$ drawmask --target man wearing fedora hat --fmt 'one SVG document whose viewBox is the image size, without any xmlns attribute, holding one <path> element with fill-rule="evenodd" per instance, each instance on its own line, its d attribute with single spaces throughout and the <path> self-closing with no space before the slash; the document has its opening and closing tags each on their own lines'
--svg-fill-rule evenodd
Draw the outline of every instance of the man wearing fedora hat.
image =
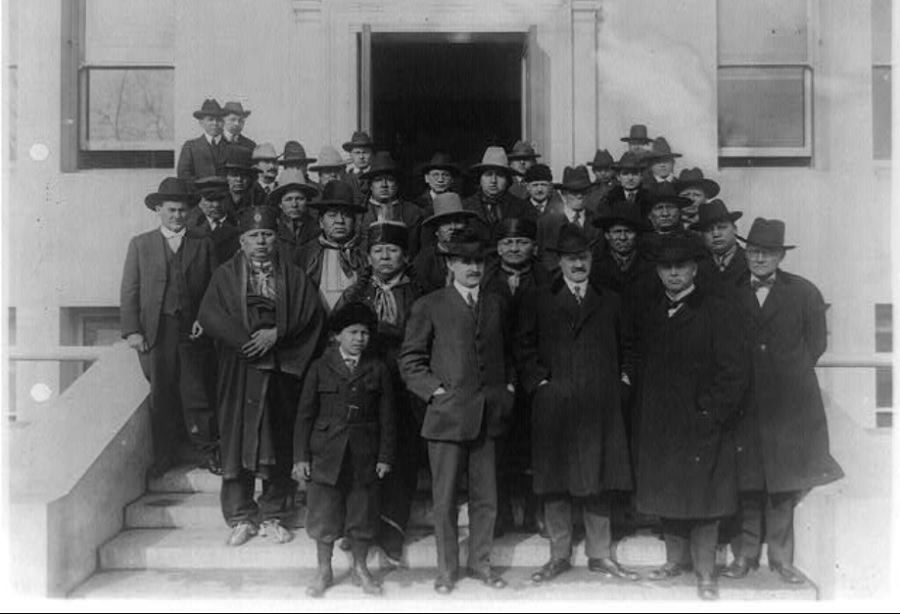
<svg viewBox="0 0 900 614">
<path fill-rule="evenodd" d="M 536 151 L 531 143 L 520 140 L 519 139 L 507 153 L 509 165 L 516 173 L 513 177 L 513 182 L 509 189 L 510 193 L 520 199 L 527 200 L 529 195 L 523 180 L 525 173 L 536 164 L 537 159 L 541 157 Z"/>
<path fill-rule="evenodd" d="M 304 180 L 308 183 L 310 182 L 307 171 L 309 165 L 317 161 L 317 159 L 308 157 L 302 144 L 297 141 L 289 140 L 285 144 L 282 154 L 278 157 L 277 162 L 282 168 L 281 175 L 290 170 L 297 171 L 302 174 Z M 279 183 L 283 180 L 279 176 Z"/>
<path fill-rule="evenodd" d="M 735 223 L 743 214 L 739 211 L 729 211 L 724 203 L 719 198 L 699 205 L 697 221 L 691 225 L 690 229 L 701 233 L 710 257 L 701 261 L 698 273 L 698 279 L 701 284 L 725 293 L 733 293 L 739 279 L 745 276 L 748 269 L 744 250 L 737 244 L 737 228 Z"/>
<path fill-rule="evenodd" d="M 382 359 L 388 367 L 393 385 L 395 412 L 397 419 L 397 452 L 393 469 L 381 482 L 380 507 L 381 518 L 376 541 L 393 565 L 403 565 L 403 548 L 413 497 L 417 488 L 418 470 L 425 460 L 424 444 L 419 436 L 424 408 L 421 402 L 408 391 L 400 375 L 397 359 L 404 336 L 405 328 L 414 303 L 424 294 L 410 274 L 408 257 L 409 231 L 401 222 L 375 222 L 367 228 L 368 266 L 355 284 L 346 290 L 336 307 L 357 302 L 369 306 L 377 316 L 377 326 L 372 332 L 371 351 Z"/>
<path fill-rule="evenodd" d="M 296 484 L 292 479 L 294 422 L 303 378 L 312 360 L 322 349 L 325 318 L 315 287 L 298 267 L 278 256 L 276 244 L 277 214 L 273 208 L 263 206 L 244 209 L 239 216 L 241 250 L 215 271 L 201 303 L 198 319 L 204 330 L 216 343 L 218 355 L 218 413 L 223 472 L 220 500 L 223 515 L 231 530 L 227 545 L 239 546 L 261 531 L 279 544 L 293 539 L 289 527 Z M 262 479 L 262 491 L 256 502 L 254 495 L 256 477 Z"/>
<path fill-rule="evenodd" d="M 647 280 L 650 275 L 654 276 L 653 267 L 641 248 L 640 236 L 650 230 L 649 224 L 635 209 L 624 202 L 614 204 L 608 214 L 594 218 L 593 223 L 604 235 L 607 249 L 602 252 L 594 251 L 595 256 L 592 268 L 592 279 L 601 287 L 611 289 L 625 298 L 634 295 L 636 287 Z"/>
<path fill-rule="evenodd" d="M 252 151 L 243 147 L 233 145 L 229 145 L 226 150 L 226 155 L 223 167 L 228 186 L 228 193 L 225 199 L 226 210 L 232 215 L 237 215 L 242 209 L 266 204 L 267 195 L 257 182 L 256 177 L 259 171 L 252 165 Z"/>
<path fill-rule="evenodd" d="M 225 103 L 222 116 L 223 122 L 223 138 L 231 145 L 236 145 L 252 150 L 256 148 L 256 142 L 242 134 L 246 119 L 251 114 L 251 110 L 244 110 L 243 106 L 240 102 L 230 101 Z"/>
<path fill-rule="evenodd" d="M 361 218 L 361 228 L 367 228 L 371 223 L 386 221 L 396 221 L 405 224 L 409 230 L 409 254 L 414 257 L 418 253 L 420 225 L 426 214 L 416 205 L 398 197 L 401 175 L 400 169 L 392 158 L 389 152 L 379 150 L 374 157 L 368 170 L 360 175 L 360 178 L 368 183 L 369 189 L 366 211 Z"/>
<path fill-rule="evenodd" d="M 652 192 L 648 198 L 645 214 L 651 225 L 654 234 L 662 235 L 671 234 L 692 234 L 684 228 L 681 222 L 681 210 L 692 204 L 689 199 L 678 196 L 674 185 L 667 183 L 663 183 Z"/>
<path fill-rule="evenodd" d="M 223 110 L 215 99 L 206 99 L 199 110 L 194 111 L 193 115 L 198 121 L 203 133 L 200 137 L 188 140 L 182 146 L 176 167 L 177 176 L 182 179 L 192 180 L 197 178 L 220 174 L 225 161 L 225 152 L 227 144 L 222 134 L 223 130 Z"/>
<path fill-rule="evenodd" d="M 501 220 L 511 217 L 537 219 L 537 211 L 521 199 L 509 193 L 508 189 L 516 172 L 509 165 L 507 155 L 501 147 L 490 146 L 485 151 L 481 162 L 470 167 L 471 174 L 478 177 L 479 185 L 477 192 L 463 201 L 464 208 L 473 211 L 485 222 L 492 232 Z"/>
<path fill-rule="evenodd" d="M 622 137 L 620 141 L 625 142 L 628 147 L 628 151 L 637 154 L 642 154 L 648 151 L 654 139 L 649 138 L 646 125 L 636 124 L 630 127 L 628 136 Z"/>
<path fill-rule="evenodd" d="M 844 476 L 842 469 L 830 454 L 827 420 L 814 366 L 827 346 L 826 305 L 819 290 L 809 280 L 779 268 L 787 252 L 795 246 L 784 244 L 785 226 L 781 220 L 756 218 L 746 238 L 746 262 L 749 270 L 736 283 L 736 297 L 743 316 L 751 350 L 753 376 L 738 428 L 736 445 L 741 493 L 737 535 L 732 543 L 735 560 L 722 574 L 731 578 L 742 578 L 758 565 L 762 542 L 767 542 L 769 567 L 787 583 L 804 583 L 804 576 L 793 566 L 794 548 L 793 510 L 806 492 L 815 487 L 830 483 Z"/>
<path fill-rule="evenodd" d="M 308 206 L 310 202 L 318 196 L 318 190 L 305 181 L 304 175 L 298 169 L 289 169 L 282 173 L 282 183 L 268 196 L 267 205 L 279 211 L 277 237 L 279 250 L 282 256 L 291 259 L 299 248 L 319 235 L 320 229 L 315 216 L 311 214 Z"/>
<path fill-rule="evenodd" d="M 507 431 L 513 407 L 515 374 L 509 352 L 508 305 L 499 295 L 481 290 L 486 250 L 477 235 L 468 233 L 447 245 L 447 265 L 453 275 L 453 284 L 422 297 L 414 304 L 399 357 L 400 371 L 409 389 L 427 404 L 421 434 L 427 441 L 431 472 L 438 573 L 434 589 L 440 594 L 447 594 L 453 589 L 459 573 L 459 543 L 455 497 L 459 475 L 468 466 L 469 530 L 467 573 L 492 588 L 503 588 L 507 583 L 491 568 L 490 560 L 497 503 L 495 441 Z"/>
<path fill-rule="evenodd" d="M 674 185 L 677 180 L 674 170 L 675 159 L 683 156 L 682 154 L 673 152 L 665 137 L 660 136 L 653 141 L 649 151 L 644 154 L 648 168 L 644 171 L 643 186 L 653 194 L 662 184 L 669 184 Z"/>
<path fill-rule="evenodd" d="M 425 294 L 451 284 L 450 273 L 447 267 L 445 255 L 448 251 L 448 246 L 451 241 L 478 218 L 476 212 L 463 209 L 463 203 L 458 194 L 451 192 L 446 192 L 435 197 L 433 204 L 433 214 L 423 220 L 421 226 L 421 231 L 423 247 L 413 261 L 413 269 L 417 283 Z"/>
<path fill-rule="evenodd" d="M 616 176 L 616 171 L 613 167 L 615 161 L 607 149 L 598 149 L 595 154 L 594 159 L 586 164 L 590 167 L 594 175 L 594 180 L 586 195 L 585 208 L 597 213 L 607 194 L 617 185 Z"/>
<path fill-rule="evenodd" d="M 728 301 L 706 292 L 694 283 L 702 248 L 688 236 L 666 235 L 653 238 L 651 254 L 665 293 L 640 313 L 637 362 L 641 367 L 639 377 L 638 439 L 636 485 L 637 512 L 661 517 L 666 546 L 666 564 L 650 573 L 649 580 L 666 580 L 690 570 L 691 561 L 698 580 L 698 595 L 705 600 L 718 598 L 718 585 L 715 574 L 715 558 L 719 521 L 737 510 L 737 485 L 733 427 L 750 372 L 741 323 Z"/>
<path fill-rule="evenodd" d="M 545 164 L 535 164 L 525 171 L 523 180 L 527 193 L 526 197 L 527 201 L 536 211 L 539 218 L 552 212 L 558 212 L 562 211 L 564 204 L 561 196 L 554 186 L 551 169 Z"/>
<path fill-rule="evenodd" d="M 353 285 L 366 265 L 366 259 L 361 247 L 362 242 L 357 232 L 357 220 L 365 211 L 364 207 L 354 202 L 353 188 L 346 182 L 333 181 L 325 186 L 320 199 L 308 203 L 307 207 L 318 211 L 320 233 L 316 239 L 307 242 L 296 251 L 294 260 L 306 273 L 313 283 L 318 286 L 322 304 L 329 313 L 345 290 Z"/>
<path fill-rule="evenodd" d="M 317 158 L 317 162 L 309 166 L 308 170 L 317 173 L 317 188 L 321 191 L 328 182 L 338 180 L 347 181 L 346 170 L 346 162 L 337 150 L 332 145 L 325 145 L 321 148 Z"/>
<path fill-rule="evenodd" d="M 193 183 L 199 197 L 199 205 L 187 215 L 187 223 L 188 233 L 200 237 L 208 237 L 212 240 L 217 263 L 223 263 L 232 257 L 240 247 L 239 242 L 240 231 L 237 227 L 236 219 L 226 210 L 225 202 L 228 192 L 228 184 L 226 178 L 219 176 L 212 176 L 198 179 Z"/>
<path fill-rule="evenodd" d="M 355 202 L 362 204 L 365 200 L 365 195 L 368 191 L 368 185 L 360 176 L 368 170 L 375 150 L 375 144 L 371 137 L 365 131 L 355 131 L 350 140 L 342 145 L 343 150 L 349 154 L 351 161 L 346 167 L 347 180 L 353 189 L 355 196 Z"/>
<path fill-rule="evenodd" d="M 419 167 L 418 171 L 422 174 L 427 187 L 425 191 L 413 201 L 417 205 L 424 211 L 431 212 L 434 199 L 439 195 L 452 190 L 461 173 L 461 169 L 453 161 L 449 155 L 441 152 L 436 152 L 432 157 L 429 162 Z"/>
<path fill-rule="evenodd" d="M 159 476 L 177 461 L 177 442 L 188 437 L 195 448 L 207 456 L 206 465 L 212 471 L 218 471 L 213 407 L 210 403 L 213 391 L 209 380 L 211 364 L 205 361 L 200 338 L 204 332 L 197 323 L 197 311 L 216 264 L 213 245 L 210 239 L 187 233 L 186 224 L 187 207 L 194 197 L 186 181 L 168 176 L 160 184 L 158 190 L 145 197 L 145 205 L 159 217 L 160 227 L 136 236 L 129 242 L 120 291 L 122 334 L 129 346 L 137 351 L 142 369 L 151 386 L 150 401 L 154 462 L 150 472 Z"/>
<path fill-rule="evenodd" d="M 265 142 L 260 144 L 254 148 L 251 159 L 254 168 L 258 171 L 257 180 L 258 185 L 268 196 L 278 185 L 278 171 L 277 154 L 274 147 L 271 143 Z"/>
<path fill-rule="evenodd" d="M 675 184 L 676 192 L 681 196 L 692 200 L 692 205 L 682 208 L 682 220 L 687 228 L 698 221 L 698 212 L 700 205 L 714 198 L 719 194 L 720 188 L 718 183 L 705 177 L 701 169 L 695 168 L 682 170 Z"/>
<path fill-rule="evenodd" d="M 628 151 L 622 155 L 618 162 L 614 163 L 613 168 L 616 172 L 617 185 L 611 188 L 596 210 L 601 214 L 608 213 L 614 203 L 625 202 L 638 209 L 641 214 L 645 215 L 648 208 L 651 193 L 642 186 L 642 173 L 645 167 L 644 159 L 634 152 Z"/>
<path fill-rule="evenodd" d="M 632 490 L 631 467 L 619 396 L 608 391 L 618 391 L 622 377 L 630 371 L 630 348 L 621 345 L 624 334 L 620 297 L 591 283 L 591 242 L 576 224 L 565 224 L 557 235 L 555 242 L 545 247 L 557 254 L 562 274 L 549 285 L 536 288 L 526 294 L 517 319 L 516 349 L 522 384 L 532 399 L 533 489 L 543 501 L 544 516 L 550 540 L 550 560 L 532 575 L 533 582 L 546 582 L 571 568 L 573 533 L 572 507 L 578 502 L 583 510 L 589 571 L 634 582 L 638 575 L 621 567 L 613 558 L 610 519 L 610 492 Z"/>
<path fill-rule="evenodd" d="M 543 265 L 550 271 L 558 270 L 558 254 L 554 250 L 546 248 L 557 243 L 560 230 L 567 224 L 577 225 L 592 244 L 604 239 L 593 223 L 595 214 L 585 208 L 585 196 L 591 184 L 587 170 L 582 164 L 574 168 L 565 167 L 562 182 L 553 185 L 560 191 L 564 205 L 561 211 L 550 213 L 539 218 L 537 226 L 537 240 Z"/>
</svg>

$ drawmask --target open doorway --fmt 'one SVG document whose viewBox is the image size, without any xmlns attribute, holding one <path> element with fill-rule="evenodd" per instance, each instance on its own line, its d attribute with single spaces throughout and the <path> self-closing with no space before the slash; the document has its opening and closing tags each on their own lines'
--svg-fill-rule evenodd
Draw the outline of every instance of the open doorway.
<svg viewBox="0 0 900 614">
<path fill-rule="evenodd" d="M 487 145 L 499 145 L 507 148 L 523 135 L 523 56 L 526 46 L 527 33 L 471 34 L 418 34 L 376 33 L 371 35 L 371 117 L 373 137 L 379 148 L 389 149 L 401 165 L 408 170 L 429 159 L 436 150 L 448 153 L 464 168 L 479 161 Z M 415 194 L 425 188 L 421 178 L 411 175 L 403 187 L 407 195 Z M 471 186 L 461 185 L 463 194 L 470 192 Z"/>
</svg>

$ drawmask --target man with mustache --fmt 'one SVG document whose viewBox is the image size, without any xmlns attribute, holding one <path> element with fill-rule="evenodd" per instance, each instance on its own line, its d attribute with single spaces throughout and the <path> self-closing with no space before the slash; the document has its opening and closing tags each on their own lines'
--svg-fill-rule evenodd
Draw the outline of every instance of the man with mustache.
<svg viewBox="0 0 900 614">
<path fill-rule="evenodd" d="M 465 235 L 448 244 L 445 255 L 454 283 L 420 299 L 414 304 L 399 357 L 400 371 L 409 389 L 427 404 L 421 434 L 427 442 L 431 472 L 438 573 L 434 586 L 439 595 L 452 592 L 459 574 L 459 544 L 455 497 L 458 479 L 467 466 L 470 523 L 467 573 L 492 588 L 504 588 L 507 582 L 491 568 L 490 559 L 497 508 L 495 440 L 507 431 L 515 395 L 515 374 L 509 354 L 508 306 L 501 296 L 481 289 L 486 253 L 477 235 Z"/>
<path fill-rule="evenodd" d="M 258 185 L 268 196 L 278 185 L 277 179 L 278 171 L 277 154 L 272 144 L 267 142 L 256 146 L 252 154 L 251 158 L 254 168 L 258 171 L 257 180 Z"/>
</svg>

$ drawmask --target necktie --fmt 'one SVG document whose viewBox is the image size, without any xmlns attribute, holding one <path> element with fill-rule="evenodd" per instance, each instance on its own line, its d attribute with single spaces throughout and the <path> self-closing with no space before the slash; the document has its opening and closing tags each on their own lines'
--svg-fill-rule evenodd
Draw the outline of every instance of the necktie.
<svg viewBox="0 0 900 614">
<path fill-rule="evenodd" d="M 774 283 L 774 277 L 771 276 L 765 279 L 751 279 L 751 287 L 755 292 L 763 288 L 771 289 Z"/>
<path fill-rule="evenodd" d="M 466 296 L 467 296 L 466 301 L 468 306 L 470 310 L 474 314 L 477 308 L 477 303 L 474 298 L 473 293 L 469 292 Z"/>
<path fill-rule="evenodd" d="M 582 290 L 580 286 L 573 286 L 573 292 L 576 302 L 580 306 L 583 301 Z"/>
<path fill-rule="evenodd" d="M 356 360 L 352 358 L 345 358 L 344 361 L 348 369 L 351 374 L 355 371 L 356 364 Z"/>
<path fill-rule="evenodd" d="M 626 198 L 629 203 L 633 203 L 635 199 L 636 192 L 634 191 L 626 191 Z"/>
</svg>

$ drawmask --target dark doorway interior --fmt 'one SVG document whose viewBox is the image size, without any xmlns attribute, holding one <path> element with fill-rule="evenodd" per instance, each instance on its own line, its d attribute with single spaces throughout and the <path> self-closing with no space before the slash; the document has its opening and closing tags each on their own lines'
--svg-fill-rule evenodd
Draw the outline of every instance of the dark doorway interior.
<svg viewBox="0 0 900 614">
<path fill-rule="evenodd" d="M 380 148 L 388 148 L 402 166 L 409 170 L 429 159 L 436 150 L 448 153 L 465 168 L 479 161 L 486 146 L 496 144 L 508 149 L 521 134 L 522 102 L 522 59 L 524 35 L 480 35 L 476 41 L 467 36 L 437 38 L 433 35 L 403 35 L 375 34 L 371 40 L 373 137 Z M 421 178 L 410 174 L 404 184 L 404 193 L 410 196 L 425 188 Z M 471 187 L 463 184 L 462 191 L 468 193 Z"/>
</svg>

